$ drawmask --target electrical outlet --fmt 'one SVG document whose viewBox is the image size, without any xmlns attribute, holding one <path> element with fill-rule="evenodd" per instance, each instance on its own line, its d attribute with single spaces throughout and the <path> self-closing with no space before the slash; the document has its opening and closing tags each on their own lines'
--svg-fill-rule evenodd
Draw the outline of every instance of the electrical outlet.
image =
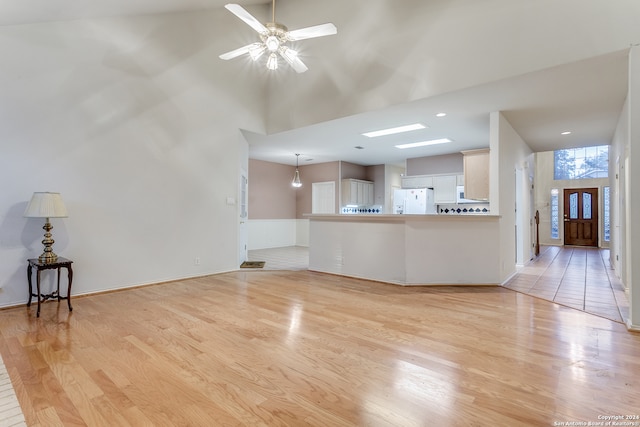
<svg viewBox="0 0 640 427">
<path fill-rule="evenodd" d="M 199 257 L 195 257 L 194 260 L 194 265 L 200 265 L 200 259 Z"/>
</svg>

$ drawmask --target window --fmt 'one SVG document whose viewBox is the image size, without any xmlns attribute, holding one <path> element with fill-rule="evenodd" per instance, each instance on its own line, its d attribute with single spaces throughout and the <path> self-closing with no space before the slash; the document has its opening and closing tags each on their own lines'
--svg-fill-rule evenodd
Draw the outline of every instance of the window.
<svg viewBox="0 0 640 427">
<path fill-rule="evenodd" d="M 554 151 L 554 180 L 563 180 L 593 178 L 604 178 L 608 177 L 608 146 L 603 146 L 587 147 L 559 150 Z"/>
<path fill-rule="evenodd" d="M 551 192 L 550 208 L 551 228 L 551 238 L 555 239 L 559 239 L 559 218 L 558 195 L 558 189 L 552 189 Z"/>
<path fill-rule="evenodd" d="M 603 202 L 604 222 L 603 226 L 604 230 L 604 241 L 609 242 L 610 240 L 610 210 L 609 206 L 610 194 L 610 187 L 606 186 L 603 189 Z"/>
</svg>

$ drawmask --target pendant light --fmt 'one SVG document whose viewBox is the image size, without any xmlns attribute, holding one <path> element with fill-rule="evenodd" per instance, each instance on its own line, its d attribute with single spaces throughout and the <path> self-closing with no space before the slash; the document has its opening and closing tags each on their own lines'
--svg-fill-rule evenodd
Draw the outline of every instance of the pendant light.
<svg viewBox="0 0 640 427">
<path fill-rule="evenodd" d="M 302 181 L 301 183 L 300 176 L 298 166 L 299 153 L 298 155 L 296 152 L 296 168 L 292 184 L 293 187 L 298 188 L 302 186 Z"/>
</svg>

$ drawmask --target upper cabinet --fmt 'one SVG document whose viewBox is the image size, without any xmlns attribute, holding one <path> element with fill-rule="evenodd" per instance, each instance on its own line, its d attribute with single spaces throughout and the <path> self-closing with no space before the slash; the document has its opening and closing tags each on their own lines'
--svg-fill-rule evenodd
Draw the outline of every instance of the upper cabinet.
<svg viewBox="0 0 640 427">
<path fill-rule="evenodd" d="M 424 188 L 434 187 L 433 176 L 427 175 L 420 175 L 418 176 L 403 176 L 401 179 L 401 185 L 403 189 Z"/>
<path fill-rule="evenodd" d="M 342 202 L 343 206 L 348 205 L 354 205 L 365 206 L 374 204 L 374 182 L 355 179 L 342 179 Z"/>
<path fill-rule="evenodd" d="M 446 204 L 456 203 L 457 199 L 457 194 L 456 190 L 457 182 L 457 175 L 444 175 L 440 176 L 433 176 L 434 190 L 434 202 L 437 204 Z"/>
<path fill-rule="evenodd" d="M 489 149 L 479 149 L 475 150 L 462 151 L 464 158 L 464 188 L 465 198 L 477 200 L 489 200 L 489 174 L 490 170 L 489 159 Z"/>
</svg>

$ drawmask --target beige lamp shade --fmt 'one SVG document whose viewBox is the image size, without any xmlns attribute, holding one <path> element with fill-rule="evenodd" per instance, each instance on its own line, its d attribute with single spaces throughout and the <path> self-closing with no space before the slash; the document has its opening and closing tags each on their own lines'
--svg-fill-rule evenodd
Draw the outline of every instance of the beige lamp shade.
<svg viewBox="0 0 640 427">
<path fill-rule="evenodd" d="M 25 211 L 24 217 L 37 218 L 60 218 L 68 216 L 66 208 L 61 197 L 60 193 L 48 192 L 35 192 L 32 197 Z"/>
<path fill-rule="evenodd" d="M 44 252 L 39 256 L 38 260 L 43 263 L 55 262 L 58 257 L 52 250 L 53 242 L 51 231 L 53 228 L 49 220 L 51 218 L 60 218 L 68 216 L 66 208 L 59 193 L 45 192 L 35 192 L 32 197 L 25 211 L 24 216 L 31 218 L 46 218 L 44 227 L 45 233 L 42 242 L 44 246 Z"/>
</svg>

